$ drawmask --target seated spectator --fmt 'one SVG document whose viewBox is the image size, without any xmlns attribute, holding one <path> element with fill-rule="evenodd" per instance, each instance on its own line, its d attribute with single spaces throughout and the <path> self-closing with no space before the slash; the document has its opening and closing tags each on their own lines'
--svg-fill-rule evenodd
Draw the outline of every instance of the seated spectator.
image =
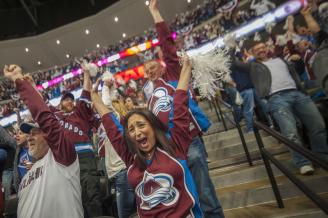
<svg viewBox="0 0 328 218">
<path fill-rule="evenodd" d="M 269 110 L 278 124 L 281 132 L 287 138 L 301 146 L 302 142 L 297 130 L 295 117 L 298 117 L 306 129 L 310 140 L 312 151 L 322 158 L 328 159 L 328 155 L 327 136 L 325 124 L 322 117 L 317 108 L 310 98 L 310 97 L 303 93 L 300 81 L 294 67 L 281 58 L 276 56 L 271 56 L 266 45 L 262 42 L 257 42 L 252 47 L 252 53 L 257 60 L 250 63 L 243 63 L 237 59 L 232 54 L 233 66 L 245 72 L 249 73 L 254 86 L 261 98 L 268 98 Z M 293 160 L 299 168 L 302 175 L 306 175 L 313 174 L 314 170 L 309 160 L 295 151 L 292 151 Z"/>
<path fill-rule="evenodd" d="M 313 18 L 311 8 L 304 8 L 301 12 L 308 26 L 312 32 L 316 34 L 317 48 L 318 46 L 317 53 L 313 61 L 313 71 L 317 79 L 317 82 L 320 87 L 322 87 L 326 94 L 328 95 L 328 73 L 327 69 L 328 45 L 328 12 L 327 14 L 328 7 L 328 3 L 323 1 L 319 7 L 319 13 L 318 20 L 321 25 L 319 26 L 318 22 Z"/>
</svg>

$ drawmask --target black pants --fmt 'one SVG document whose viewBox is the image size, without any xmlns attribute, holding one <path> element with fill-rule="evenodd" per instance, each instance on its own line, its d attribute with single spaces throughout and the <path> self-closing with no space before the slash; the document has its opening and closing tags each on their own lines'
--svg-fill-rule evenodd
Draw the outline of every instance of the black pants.
<svg viewBox="0 0 328 218">
<path fill-rule="evenodd" d="M 90 218 L 95 217 L 104 215 L 103 214 L 102 199 L 102 195 L 100 191 L 100 178 L 97 172 L 97 168 L 96 161 L 94 154 L 90 152 L 91 153 L 86 153 L 78 154 L 80 167 L 80 179 L 82 190 L 82 202 L 84 210 L 84 218 Z"/>
</svg>

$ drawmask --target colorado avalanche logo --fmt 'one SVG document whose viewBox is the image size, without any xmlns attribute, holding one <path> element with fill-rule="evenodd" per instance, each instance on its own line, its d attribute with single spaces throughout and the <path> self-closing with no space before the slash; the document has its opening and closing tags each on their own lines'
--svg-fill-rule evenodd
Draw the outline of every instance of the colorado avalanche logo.
<svg viewBox="0 0 328 218">
<path fill-rule="evenodd" d="M 179 191 L 173 186 L 174 182 L 172 177 L 170 175 L 161 173 L 159 174 L 152 174 L 145 171 L 143 179 L 139 184 L 136 189 L 136 193 L 141 200 L 140 208 L 144 210 L 150 210 L 156 206 L 162 204 L 168 206 L 175 204 L 179 198 Z"/>
<path fill-rule="evenodd" d="M 172 103 L 173 101 L 172 97 L 168 95 L 168 91 L 164 88 L 162 86 L 161 88 L 157 88 L 154 92 L 153 96 L 157 98 L 157 99 L 154 105 L 153 109 L 153 113 L 157 116 L 159 112 L 165 112 L 170 111 L 172 107 Z"/>
</svg>

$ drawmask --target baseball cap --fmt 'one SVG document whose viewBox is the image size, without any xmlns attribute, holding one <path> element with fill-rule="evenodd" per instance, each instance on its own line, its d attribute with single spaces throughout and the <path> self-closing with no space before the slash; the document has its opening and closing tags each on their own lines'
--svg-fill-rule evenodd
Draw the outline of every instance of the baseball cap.
<svg viewBox="0 0 328 218">
<path fill-rule="evenodd" d="M 64 93 L 61 99 L 61 101 L 62 101 L 67 98 L 71 98 L 73 101 L 75 99 L 74 95 L 72 93 L 68 92 Z"/>
<path fill-rule="evenodd" d="M 24 122 L 20 125 L 20 129 L 23 133 L 28 134 L 30 133 L 31 129 L 36 128 L 40 128 L 38 124 L 34 122 Z"/>
</svg>

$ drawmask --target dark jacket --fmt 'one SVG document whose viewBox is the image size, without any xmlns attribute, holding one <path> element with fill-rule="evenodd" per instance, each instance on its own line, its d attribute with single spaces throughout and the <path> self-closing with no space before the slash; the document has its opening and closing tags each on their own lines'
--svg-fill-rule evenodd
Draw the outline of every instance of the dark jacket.
<svg viewBox="0 0 328 218">
<path fill-rule="evenodd" d="M 328 72 L 327 68 L 328 58 L 328 34 L 322 31 L 321 31 L 316 35 L 317 43 L 318 41 L 318 46 L 317 53 L 314 59 L 313 66 L 312 65 L 313 69 L 315 75 L 317 79 L 318 85 L 323 88 L 327 95 L 328 93 Z"/>
<path fill-rule="evenodd" d="M 1 125 L 0 127 L 0 148 L 5 149 L 7 153 L 7 158 L 5 164 L 3 168 L 5 170 L 9 170 L 13 168 L 14 158 L 16 146 L 16 141 Z"/>
<path fill-rule="evenodd" d="M 271 73 L 268 67 L 262 63 L 258 61 L 256 61 L 245 63 L 236 58 L 232 49 L 230 55 L 231 59 L 232 67 L 237 69 L 243 72 L 245 72 L 249 73 L 252 82 L 259 95 L 261 98 L 268 97 L 270 93 L 271 86 L 272 80 Z M 286 64 L 288 66 L 289 72 L 292 78 L 294 79 L 297 89 L 303 91 L 302 85 L 298 75 L 293 64 L 289 63 L 283 59 L 282 59 Z"/>
</svg>

